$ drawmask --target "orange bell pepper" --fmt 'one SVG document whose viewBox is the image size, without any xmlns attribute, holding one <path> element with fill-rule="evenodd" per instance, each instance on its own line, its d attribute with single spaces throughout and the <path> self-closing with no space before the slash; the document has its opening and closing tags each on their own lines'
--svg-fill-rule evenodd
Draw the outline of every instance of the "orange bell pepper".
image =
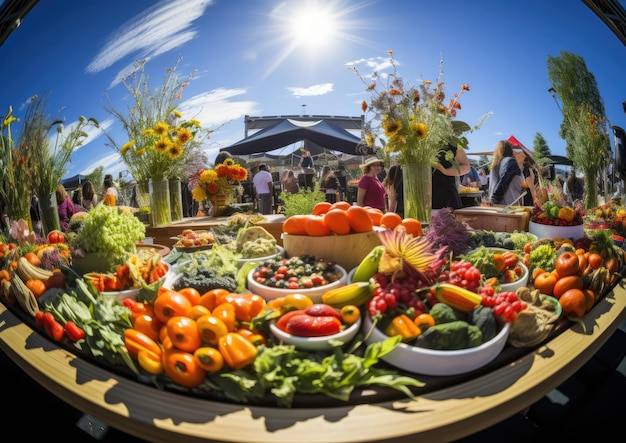
<svg viewBox="0 0 626 443">
<path fill-rule="evenodd" d="M 232 369 L 236 370 L 241 369 L 253 363 L 258 353 L 258 348 L 243 336 L 235 332 L 230 332 L 219 338 L 218 344 L 218 348 L 228 366 Z"/>
<path fill-rule="evenodd" d="M 395 317 L 386 329 L 385 334 L 391 337 L 396 335 L 400 335 L 402 337 L 402 341 L 409 341 L 415 338 L 421 334 L 421 329 L 415 324 L 411 318 L 404 314 L 401 314 Z"/>
<path fill-rule="evenodd" d="M 264 311 L 266 304 L 265 299 L 259 295 L 251 293 L 230 293 L 222 297 L 217 298 L 218 305 L 225 302 L 232 304 L 235 308 L 235 316 L 238 321 L 248 322 Z"/>
</svg>

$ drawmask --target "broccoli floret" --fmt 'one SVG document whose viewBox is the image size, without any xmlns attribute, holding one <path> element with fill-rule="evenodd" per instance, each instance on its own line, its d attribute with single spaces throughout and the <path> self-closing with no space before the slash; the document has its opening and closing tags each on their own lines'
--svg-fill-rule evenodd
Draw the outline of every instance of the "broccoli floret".
<svg viewBox="0 0 626 443">
<path fill-rule="evenodd" d="M 237 282 L 234 276 L 229 274 L 219 275 L 213 270 L 204 268 L 202 269 L 196 269 L 193 273 L 183 274 L 173 285 L 173 289 L 176 291 L 187 287 L 196 289 L 201 294 L 213 289 L 222 288 L 227 290 L 230 292 L 235 292 L 237 288 Z"/>
<path fill-rule="evenodd" d="M 430 310 L 430 314 L 434 319 L 436 324 L 451 323 L 449 322 L 457 321 L 458 319 L 454 309 L 448 305 L 444 303 L 436 303 Z"/>
<path fill-rule="evenodd" d="M 496 335 L 497 329 L 496 320 L 492 309 L 481 305 L 469 312 L 467 318 L 468 323 L 479 327 L 482 333 L 482 338 L 484 342 L 491 340 Z"/>
<path fill-rule="evenodd" d="M 450 323 L 438 324 L 429 328 L 417 338 L 416 345 L 421 347 L 438 350 L 456 350 L 480 345 L 482 342 L 482 333 L 478 327 L 474 325 L 470 325 L 464 321 L 455 321 Z"/>
<path fill-rule="evenodd" d="M 483 342 L 483 335 L 481 330 L 478 326 L 474 325 L 469 325 L 467 332 L 467 348 L 475 347 L 480 346 Z"/>
</svg>

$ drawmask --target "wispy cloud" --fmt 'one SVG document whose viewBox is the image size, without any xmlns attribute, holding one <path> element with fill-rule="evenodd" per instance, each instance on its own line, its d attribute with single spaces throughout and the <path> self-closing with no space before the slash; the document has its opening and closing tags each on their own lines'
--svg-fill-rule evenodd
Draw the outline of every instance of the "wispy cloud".
<svg viewBox="0 0 626 443">
<path fill-rule="evenodd" d="M 131 55 L 137 58 L 149 58 L 181 46 L 195 37 L 198 32 L 189 29 L 194 21 L 203 15 L 207 7 L 213 4 L 215 0 L 164 0 L 142 12 L 124 24 L 109 37 L 105 45 L 86 68 L 87 73 L 97 73 L 111 66 L 120 60 Z"/>
<path fill-rule="evenodd" d="M 306 88 L 298 87 L 287 87 L 286 89 L 292 92 L 292 94 L 296 97 L 318 96 L 326 94 L 333 91 L 333 83 L 325 83 L 311 86 Z"/>
</svg>

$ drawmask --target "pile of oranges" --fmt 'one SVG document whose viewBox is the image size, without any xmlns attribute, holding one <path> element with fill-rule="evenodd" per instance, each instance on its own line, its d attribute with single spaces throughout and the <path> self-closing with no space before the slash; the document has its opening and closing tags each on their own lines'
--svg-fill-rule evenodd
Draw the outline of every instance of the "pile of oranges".
<svg viewBox="0 0 626 443">
<path fill-rule="evenodd" d="M 381 210 L 369 207 L 353 206 L 343 200 L 335 203 L 323 202 L 317 203 L 313 209 L 312 214 L 294 215 L 285 220 L 282 226 L 282 232 L 292 235 L 324 236 L 333 235 L 342 235 L 368 232 L 373 230 L 375 226 L 390 229 L 404 229 L 408 233 L 416 237 L 422 235 L 422 225 L 418 220 L 411 218 L 403 218 L 396 213 L 392 212 L 383 213 Z"/>
</svg>

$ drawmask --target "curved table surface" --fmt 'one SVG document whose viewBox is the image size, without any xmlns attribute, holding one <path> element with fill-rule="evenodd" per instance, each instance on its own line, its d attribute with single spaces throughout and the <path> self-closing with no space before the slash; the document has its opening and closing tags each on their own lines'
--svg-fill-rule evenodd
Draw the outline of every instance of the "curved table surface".
<svg viewBox="0 0 626 443">
<path fill-rule="evenodd" d="M 477 378 L 420 396 L 416 401 L 406 399 L 376 403 L 335 407 L 282 409 L 221 403 L 160 390 L 115 374 L 76 356 L 53 343 L 24 323 L 0 302 L 0 348 L 32 378 L 55 395 L 74 407 L 120 430 L 143 439 L 158 442 L 174 441 L 265 442 L 327 442 L 406 441 L 421 437 L 430 441 L 451 441 L 483 430 L 525 409 L 570 377 L 591 358 L 608 339 L 626 316 L 626 289 L 623 280 L 584 317 L 585 333 L 581 325 L 574 324 L 542 346 L 507 365 Z"/>
</svg>

